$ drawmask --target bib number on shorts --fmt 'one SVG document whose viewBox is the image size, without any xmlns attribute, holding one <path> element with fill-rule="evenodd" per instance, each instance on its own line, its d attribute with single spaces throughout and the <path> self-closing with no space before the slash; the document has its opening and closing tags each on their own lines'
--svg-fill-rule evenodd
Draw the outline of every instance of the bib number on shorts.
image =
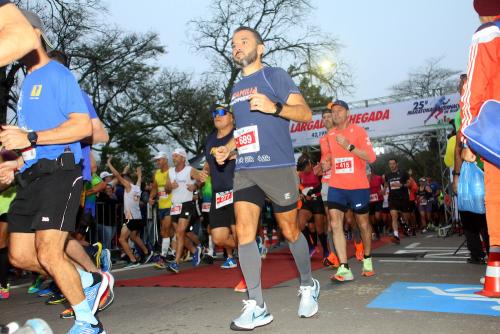
<svg viewBox="0 0 500 334">
<path fill-rule="evenodd" d="M 34 148 L 28 148 L 24 150 L 23 149 L 22 154 L 23 160 L 26 161 L 32 160 L 36 158 L 36 149 Z"/>
<path fill-rule="evenodd" d="M 180 214 L 182 210 L 182 204 L 176 204 L 171 207 L 170 215 L 180 215 Z"/>
<path fill-rule="evenodd" d="M 335 158 L 335 174 L 353 174 L 354 172 L 354 158 L 352 157 L 348 157 L 346 158 Z"/>
<path fill-rule="evenodd" d="M 370 194 L 370 202 L 377 202 L 378 200 L 378 194 L 374 193 L 376 194 Z"/>
<path fill-rule="evenodd" d="M 258 134 L 258 130 L 257 125 L 253 125 L 234 130 L 234 136 L 237 149 L 239 154 L 244 154 L 255 153 L 260 151 L 260 146 Z"/>
<path fill-rule="evenodd" d="M 216 193 L 216 202 L 215 200 L 216 205 L 216 209 L 218 209 L 225 206 L 233 203 L 233 191 L 231 190 L 229 191 Z"/>
<path fill-rule="evenodd" d="M 211 207 L 211 203 L 209 202 L 204 202 L 203 204 L 202 202 L 202 207 L 201 211 L 204 212 L 210 212 Z"/>
</svg>

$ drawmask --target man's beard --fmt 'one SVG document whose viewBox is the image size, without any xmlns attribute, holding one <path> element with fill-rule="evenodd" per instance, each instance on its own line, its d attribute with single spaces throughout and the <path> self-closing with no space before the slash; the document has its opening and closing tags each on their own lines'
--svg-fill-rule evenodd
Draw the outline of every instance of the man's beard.
<svg viewBox="0 0 500 334">
<path fill-rule="evenodd" d="M 235 58 L 232 59 L 234 60 L 236 67 L 237 67 L 241 69 L 244 68 L 253 63 L 257 60 L 258 55 L 257 54 L 257 50 L 255 47 L 255 49 L 251 51 L 248 55 L 243 58 L 239 60 L 238 60 Z"/>
</svg>

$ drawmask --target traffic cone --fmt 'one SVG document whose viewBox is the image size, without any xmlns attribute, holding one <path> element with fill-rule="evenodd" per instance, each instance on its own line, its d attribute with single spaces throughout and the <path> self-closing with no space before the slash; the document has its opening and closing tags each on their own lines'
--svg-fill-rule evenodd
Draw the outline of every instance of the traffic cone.
<svg viewBox="0 0 500 334">
<path fill-rule="evenodd" d="M 491 246 L 489 251 L 488 258 L 488 262 L 493 261 L 500 261 L 500 246 Z"/>
<path fill-rule="evenodd" d="M 500 298 L 500 247 L 496 246 L 491 246 L 488 258 L 488 263 L 484 280 L 484 286 L 482 291 L 476 292 L 476 294 L 491 298 Z"/>
</svg>

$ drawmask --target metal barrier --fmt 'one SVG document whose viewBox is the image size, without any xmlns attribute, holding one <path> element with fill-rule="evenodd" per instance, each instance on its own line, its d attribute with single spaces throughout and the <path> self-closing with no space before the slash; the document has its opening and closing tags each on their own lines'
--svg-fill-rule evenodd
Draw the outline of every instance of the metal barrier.
<svg viewBox="0 0 500 334">
<path fill-rule="evenodd" d="M 101 242 L 104 248 L 113 249 L 119 249 L 119 244 L 118 240 L 121 228 L 125 220 L 123 212 L 123 204 L 111 204 L 97 201 L 96 206 L 96 212 L 95 223 L 89 230 L 87 237 L 90 243 Z M 146 245 L 148 245 L 151 249 L 155 247 L 159 240 L 158 225 L 158 218 L 157 207 L 148 204 L 146 217 L 144 220 L 144 226 L 141 232 L 141 237 Z"/>
</svg>

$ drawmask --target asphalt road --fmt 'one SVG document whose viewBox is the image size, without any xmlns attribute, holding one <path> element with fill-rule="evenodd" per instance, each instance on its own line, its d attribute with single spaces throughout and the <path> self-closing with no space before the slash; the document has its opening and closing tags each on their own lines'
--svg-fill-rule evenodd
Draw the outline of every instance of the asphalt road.
<svg viewBox="0 0 500 334">
<path fill-rule="evenodd" d="M 466 264 L 467 252 L 463 247 L 457 255 L 451 255 L 463 241 L 463 237 L 453 236 L 445 239 L 425 235 L 414 238 L 405 238 L 399 246 L 388 245 L 376 250 L 374 254 L 374 265 L 377 275 L 369 278 L 360 277 L 361 267 L 353 258 L 349 261 L 355 275 L 355 281 L 341 284 L 331 282 L 329 278 L 333 271 L 328 268 L 315 271 L 313 275 L 321 282 L 320 311 L 311 319 L 301 319 L 297 317 L 298 298 L 297 294 L 298 280 L 290 280 L 263 292 L 269 309 L 275 319 L 270 325 L 254 330 L 258 333 L 382 333 L 386 334 L 395 333 L 475 333 L 479 334 L 500 333 L 500 310 L 497 316 L 473 315 L 454 313 L 443 313 L 390 309 L 366 308 L 369 303 L 395 282 L 449 283 L 454 284 L 479 284 L 479 278 L 485 273 L 485 266 Z M 100 318 L 105 326 L 107 333 L 204 333 L 231 333 L 229 326 L 232 319 L 238 316 L 246 295 L 226 289 L 158 288 L 116 288 L 116 299 L 110 309 L 100 314 Z M 0 324 L 14 321 L 23 322 L 29 318 L 38 317 L 45 319 L 56 333 L 64 333 L 72 326 L 72 320 L 61 320 L 58 316 L 63 306 L 45 306 L 41 298 L 28 295 L 25 287 L 13 288 L 10 300 L 0 302 Z M 117 279 L 151 276 L 159 272 L 148 266 L 136 269 L 114 272 Z"/>
</svg>

